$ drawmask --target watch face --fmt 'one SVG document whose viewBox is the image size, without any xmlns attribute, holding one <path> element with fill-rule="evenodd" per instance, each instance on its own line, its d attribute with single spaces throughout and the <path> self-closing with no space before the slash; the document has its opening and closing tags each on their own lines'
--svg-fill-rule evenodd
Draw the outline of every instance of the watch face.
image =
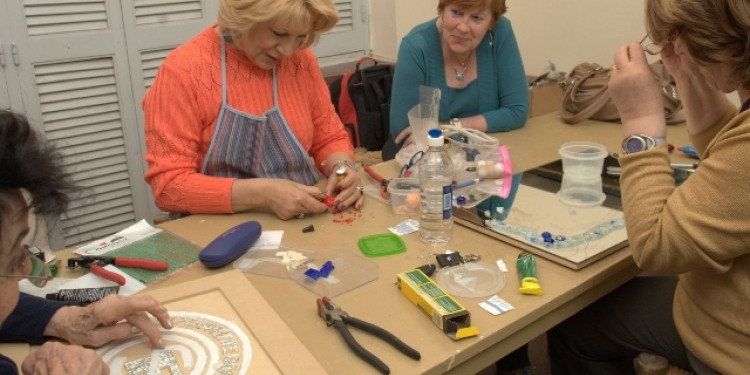
<svg viewBox="0 0 750 375">
<path fill-rule="evenodd" d="M 630 136 L 625 140 L 624 149 L 625 153 L 633 153 L 641 151 L 646 148 L 646 142 L 643 138 L 635 136 Z"/>
</svg>

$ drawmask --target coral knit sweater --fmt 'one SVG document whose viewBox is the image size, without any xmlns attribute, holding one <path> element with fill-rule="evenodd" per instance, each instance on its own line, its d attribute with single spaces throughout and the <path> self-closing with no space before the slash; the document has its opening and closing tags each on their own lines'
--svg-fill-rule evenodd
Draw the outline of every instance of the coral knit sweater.
<svg viewBox="0 0 750 375">
<path fill-rule="evenodd" d="M 155 81 L 146 94 L 142 102 L 145 118 L 146 160 L 149 167 L 144 179 L 150 184 L 158 207 L 171 212 L 206 213 L 232 213 L 231 192 L 235 178 L 214 177 L 202 174 L 201 169 L 214 132 L 222 103 L 221 40 L 213 25 L 170 53 L 159 69 Z M 353 155 L 353 148 L 346 132 L 331 103 L 329 91 L 320 71 L 316 58 L 310 49 L 302 49 L 280 62 L 277 67 L 278 103 L 280 110 L 296 137 L 321 170 L 322 163 L 331 153 L 342 151 Z M 226 43 L 226 58 L 227 105 L 251 115 L 261 115 L 273 106 L 273 92 L 272 71 L 262 69 L 251 62 L 243 53 Z"/>
</svg>

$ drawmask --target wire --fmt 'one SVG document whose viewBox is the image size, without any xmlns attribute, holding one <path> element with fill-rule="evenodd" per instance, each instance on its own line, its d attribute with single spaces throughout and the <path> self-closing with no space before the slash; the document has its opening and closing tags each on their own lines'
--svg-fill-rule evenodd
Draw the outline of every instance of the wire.
<svg viewBox="0 0 750 375">
<path fill-rule="evenodd" d="M 491 136 L 481 131 L 475 129 L 465 128 L 461 126 L 451 125 L 440 125 L 440 128 L 443 129 L 445 138 L 452 140 L 450 141 L 459 142 L 449 136 L 456 134 L 464 135 L 468 139 L 472 140 L 471 144 L 476 145 L 484 145 L 488 146 L 499 145 L 499 141 Z"/>
</svg>

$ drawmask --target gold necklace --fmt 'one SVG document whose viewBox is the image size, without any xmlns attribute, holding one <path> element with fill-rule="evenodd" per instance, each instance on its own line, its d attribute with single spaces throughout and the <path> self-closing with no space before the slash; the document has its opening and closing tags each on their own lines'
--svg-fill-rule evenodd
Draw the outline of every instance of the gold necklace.
<svg viewBox="0 0 750 375">
<path fill-rule="evenodd" d="M 454 65 L 453 67 L 457 81 L 462 81 L 464 74 L 468 68 L 470 60 L 472 56 L 473 52 L 473 50 L 471 50 L 469 55 L 467 59 L 464 63 L 459 62 L 459 65 L 463 68 L 459 71 Z"/>
</svg>

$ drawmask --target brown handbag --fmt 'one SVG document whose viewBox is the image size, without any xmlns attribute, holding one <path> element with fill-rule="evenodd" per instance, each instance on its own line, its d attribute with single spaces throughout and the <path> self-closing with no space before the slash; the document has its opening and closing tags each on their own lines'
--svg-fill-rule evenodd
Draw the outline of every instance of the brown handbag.
<svg viewBox="0 0 750 375">
<path fill-rule="evenodd" d="M 563 91 L 563 98 L 561 104 L 561 116 L 564 121 L 570 124 L 575 124 L 590 118 L 595 120 L 610 121 L 620 121 L 619 112 L 610 98 L 608 91 L 609 68 L 604 68 L 595 63 L 580 63 L 564 79 L 560 80 L 559 84 Z M 673 79 L 660 61 L 656 61 L 649 66 L 660 83 L 661 82 L 665 115 L 668 123 L 675 123 L 684 121 L 675 115 L 682 107 L 681 101 L 678 97 Z"/>
</svg>

